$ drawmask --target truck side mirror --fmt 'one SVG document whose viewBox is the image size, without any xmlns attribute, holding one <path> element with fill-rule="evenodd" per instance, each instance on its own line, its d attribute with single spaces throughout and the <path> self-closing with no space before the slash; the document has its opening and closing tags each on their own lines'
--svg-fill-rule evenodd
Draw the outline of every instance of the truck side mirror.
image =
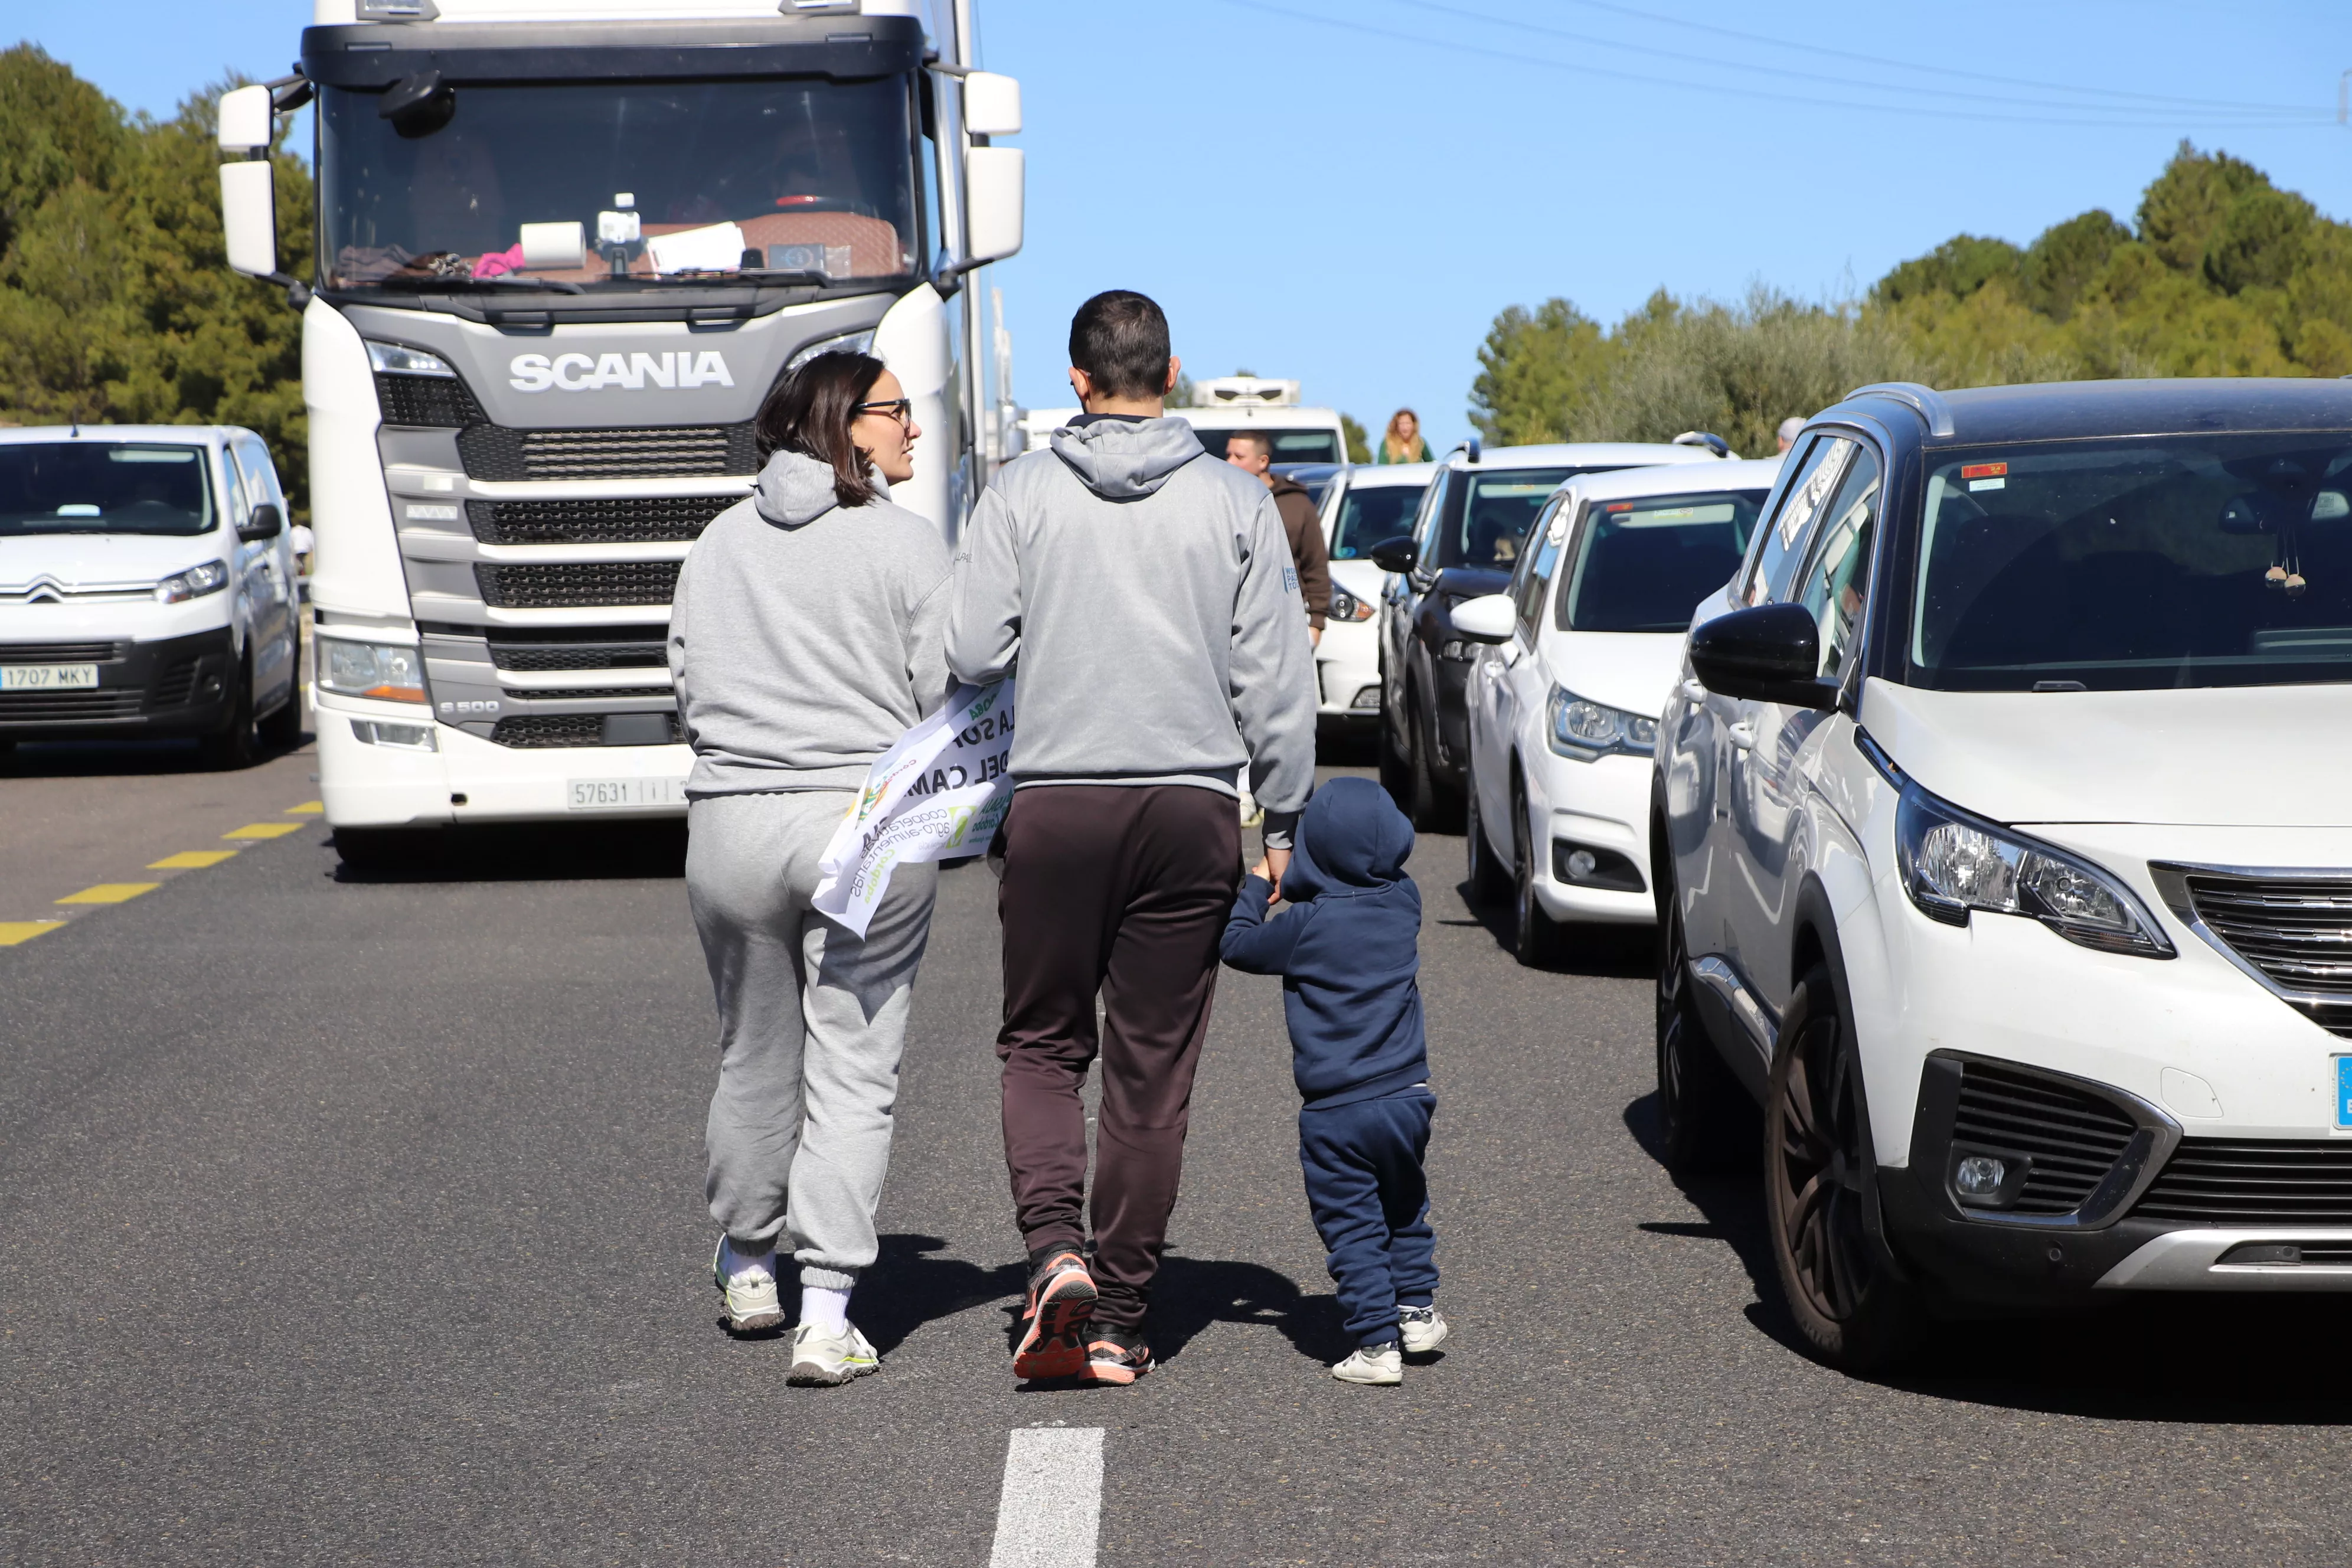
<svg viewBox="0 0 2352 1568">
<path fill-rule="evenodd" d="M 1417 561 L 1417 549 L 1410 534 L 1383 540 L 1374 544 L 1370 552 L 1373 561 L 1383 572 L 1402 574 L 1412 572 Z"/>
<path fill-rule="evenodd" d="M 219 99 L 215 139 L 223 153 L 249 154 L 267 150 L 273 140 L 274 107 L 272 91 L 268 86 L 251 85 L 226 92 Z"/>
<path fill-rule="evenodd" d="M 237 530 L 240 540 L 247 542 L 254 542 L 277 537 L 283 529 L 283 514 L 275 503 L 263 502 L 254 508 L 246 524 Z"/>
<path fill-rule="evenodd" d="M 974 71 L 963 78 L 964 126 L 970 134 L 993 137 L 1018 134 L 1022 129 L 1022 107 L 1020 85 L 1016 79 L 996 73 Z"/>
<path fill-rule="evenodd" d="M 1024 154 L 1019 148 L 990 146 L 971 148 L 967 153 L 966 261 L 976 264 L 1003 259 L 1021 250 L 1024 237 Z"/>
<path fill-rule="evenodd" d="M 278 273 L 275 237 L 274 166 L 268 160 L 224 163 L 220 167 L 223 226 L 227 263 L 234 270 L 255 277 L 272 278 Z"/>
</svg>

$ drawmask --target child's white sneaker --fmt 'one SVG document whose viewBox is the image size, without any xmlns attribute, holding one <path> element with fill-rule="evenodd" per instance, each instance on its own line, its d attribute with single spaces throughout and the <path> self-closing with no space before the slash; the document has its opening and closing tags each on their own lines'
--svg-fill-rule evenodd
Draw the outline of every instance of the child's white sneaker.
<svg viewBox="0 0 2352 1568">
<path fill-rule="evenodd" d="M 783 1320 L 776 1280 L 772 1251 L 755 1263 L 736 1252 L 723 1235 L 713 1254 L 712 1280 L 724 1296 L 729 1329 L 735 1333 L 751 1333 L 780 1328 Z"/>
<path fill-rule="evenodd" d="M 1401 1337 L 1403 1353 L 1421 1354 L 1433 1352 L 1446 1341 L 1450 1332 L 1449 1325 L 1433 1306 L 1401 1307 L 1399 1313 Z"/>
<path fill-rule="evenodd" d="M 805 1386 L 837 1386 L 878 1371 L 878 1355 L 855 1325 L 845 1325 L 842 1334 L 828 1335 L 813 1324 L 803 1322 L 795 1329 L 793 1363 L 787 1375 L 788 1384 Z"/>
<path fill-rule="evenodd" d="M 1364 1385 L 1398 1385 L 1403 1381 L 1402 1355 L 1397 1342 L 1391 1341 L 1376 1345 L 1360 1347 L 1331 1368 L 1331 1375 L 1338 1380 Z"/>
</svg>

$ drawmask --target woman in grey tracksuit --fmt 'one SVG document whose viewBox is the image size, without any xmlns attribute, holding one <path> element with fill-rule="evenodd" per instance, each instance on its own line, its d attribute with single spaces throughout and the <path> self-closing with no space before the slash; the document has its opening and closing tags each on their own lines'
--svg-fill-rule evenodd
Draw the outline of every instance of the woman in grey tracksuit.
<svg viewBox="0 0 2352 1568">
<path fill-rule="evenodd" d="M 935 526 L 888 500 L 882 481 L 908 479 L 916 428 L 898 379 L 870 355 L 832 352 L 812 359 L 772 394 L 756 421 L 764 463 L 754 495 L 715 518 L 687 556 L 674 593 L 668 654 L 694 765 L 689 780 L 688 899 L 713 980 L 719 1019 L 720 1073 L 708 1118 L 708 1199 L 723 1233 L 712 1268 L 735 1331 L 773 1330 L 784 1321 L 777 1277 L 780 1242 L 798 1266 L 801 1298 L 790 1382 L 835 1384 L 876 1369 L 876 1352 L 845 1318 L 849 1290 L 877 1253 L 873 1220 L 888 1157 L 898 1068 L 910 994 L 928 933 L 937 868 L 902 864 L 862 941 L 811 909 L 821 858 L 876 758 L 942 701 L 950 687 L 942 645 L 950 557 Z"/>
</svg>

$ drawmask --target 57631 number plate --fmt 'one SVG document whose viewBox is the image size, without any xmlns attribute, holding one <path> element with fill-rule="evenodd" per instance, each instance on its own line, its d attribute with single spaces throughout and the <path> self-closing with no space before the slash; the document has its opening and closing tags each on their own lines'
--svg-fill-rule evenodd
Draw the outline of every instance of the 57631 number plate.
<svg viewBox="0 0 2352 1568">
<path fill-rule="evenodd" d="M 685 805 L 684 779 L 672 777 L 636 777 L 611 779 L 574 779 L 568 782 L 568 809 L 588 811 Z"/>
</svg>

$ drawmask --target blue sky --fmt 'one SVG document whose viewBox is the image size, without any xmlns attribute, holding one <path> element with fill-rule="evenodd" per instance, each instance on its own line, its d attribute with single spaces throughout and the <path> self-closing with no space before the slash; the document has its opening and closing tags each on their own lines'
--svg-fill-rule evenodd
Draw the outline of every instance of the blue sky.
<svg viewBox="0 0 2352 1568">
<path fill-rule="evenodd" d="M 996 270 L 1014 342 L 1017 395 L 1034 406 L 1065 402 L 1063 339 L 1074 306 L 1100 287 L 1138 287 L 1162 300 L 1193 373 L 1281 374 L 1375 426 L 1400 403 L 1420 408 L 1434 438 L 1461 437 L 1477 345 L 1498 309 L 1558 294 L 1611 321 L 1662 285 L 1681 295 L 1734 297 L 1759 280 L 1811 298 L 1844 296 L 1961 229 L 2028 241 L 2046 225 L 2099 205 L 2128 221 L 2139 192 L 2183 136 L 2248 159 L 2335 216 L 2352 211 L 2352 131 L 2334 122 L 2339 74 L 2352 66 L 2352 33 L 2339 4 L 2148 0 L 1978 0 L 1969 7 L 1716 0 L 979 0 L 987 64 L 1024 80 L 1030 175 L 1027 251 Z M 41 5 L 11 0 L 16 33 L 34 39 L 130 106 L 160 113 L 226 68 L 277 76 L 296 55 L 307 0 Z"/>
</svg>

